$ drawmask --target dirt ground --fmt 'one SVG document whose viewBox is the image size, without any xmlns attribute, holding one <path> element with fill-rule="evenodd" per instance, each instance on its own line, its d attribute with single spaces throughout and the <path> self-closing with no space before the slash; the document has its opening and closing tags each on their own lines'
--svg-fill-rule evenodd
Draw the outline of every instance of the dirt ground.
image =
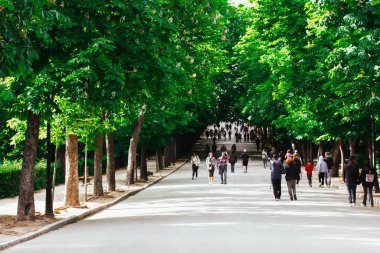
<svg viewBox="0 0 380 253">
<path fill-rule="evenodd" d="M 63 218 L 53 217 L 45 217 L 37 212 L 35 221 L 25 221 L 21 222 L 16 220 L 16 215 L 8 215 L 0 216 L 0 242 L 2 241 L 9 240 L 28 233 L 39 229 L 54 222 L 58 221 Z"/>
<path fill-rule="evenodd" d="M 45 217 L 40 213 L 36 213 L 36 221 L 25 221 L 21 222 L 16 220 L 16 215 L 0 215 L 0 243 L 12 240 L 20 237 L 21 236 L 37 230 L 45 226 L 55 222 L 69 217 L 73 215 L 77 215 L 79 212 L 83 212 L 104 204 L 109 203 L 118 198 L 134 190 L 139 189 L 152 182 L 156 180 L 161 176 L 157 175 L 154 175 L 149 177 L 149 181 L 145 182 L 137 180 L 133 186 L 120 188 L 116 191 L 112 192 L 104 192 L 105 195 L 100 197 L 95 197 L 91 194 L 88 194 L 87 201 L 85 203 L 85 196 L 81 193 L 80 198 L 81 206 L 74 208 L 66 208 L 62 206 L 54 209 L 55 217 Z M 166 170 L 171 171 L 172 169 Z"/>
</svg>

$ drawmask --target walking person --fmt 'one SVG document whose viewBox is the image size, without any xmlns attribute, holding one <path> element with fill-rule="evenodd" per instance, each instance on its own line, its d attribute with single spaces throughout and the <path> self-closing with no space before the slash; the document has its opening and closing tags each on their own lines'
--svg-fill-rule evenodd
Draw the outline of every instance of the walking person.
<svg viewBox="0 0 380 253">
<path fill-rule="evenodd" d="M 194 181 L 194 177 L 195 175 L 197 179 L 198 177 L 198 172 L 200 161 L 199 156 L 194 152 L 191 158 L 192 170 L 192 178 Z"/>
<path fill-rule="evenodd" d="M 206 137 L 207 141 L 209 138 L 210 133 L 208 129 L 207 128 L 205 133 Z"/>
<path fill-rule="evenodd" d="M 373 206 L 374 208 L 373 191 L 374 184 L 378 182 L 378 178 L 377 173 L 375 169 L 371 167 L 368 160 L 367 159 L 364 163 L 363 168 L 360 175 L 360 181 L 362 182 L 363 192 L 364 190 L 362 206 L 366 206 L 367 202 L 367 198 L 369 194 L 369 202 L 372 208 Z"/>
<path fill-rule="evenodd" d="M 313 174 L 314 167 L 310 160 L 309 160 L 307 164 L 306 163 L 305 168 L 307 174 L 308 184 L 309 182 L 309 187 L 312 187 L 312 172 Z"/>
<path fill-rule="evenodd" d="M 217 160 L 217 165 L 219 172 L 219 173 L 221 177 L 221 184 L 227 184 L 227 165 L 229 158 L 227 152 L 223 152 L 221 157 Z"/>
<path fill-rule="evenodd" d="M 326 184 L 329 189 L 331 185 L 332 170 L 333 164 L 333 159 L 330 153 L 331 152 L 325 152 L 325 157 L 324 159 L 327 165 L 328 171 L 327 169 L 326 178 Z"/>
<path fill-rule="evenodd" d="M 209 184 L 213 184 L 214 182 L 214 173 L 216 164 L 216 160 L 211 151 L 206 159 L 206 168 L 208 169 L 209 175 Z"/>
<path fill-rule="evenodd" d="M 234 143 L 231 147 L 231 153 L 235 153 L 236 151 L 236 146 Z"/>
<path fill-rule="evenodd" d="M 244 149 L 244 151 L 242 155 L 241 154 L 243 169 L 244 169 L 244 173 L 247 173 L 248 163 L 250 156 L 246 149 Z"/>
<path fill-rule="evenodd" d="M 207 157 L 210 151 L 210 147 L 208 143 L 205 144 L 204 153 L 206 157 Z"/>
<path fill-rule="evenodd" d="M 359 182 L 360 177 L 359 172 L 359 168 L 357 164 L 356 163 L 356 157 L 357 156 L 354 155 L 350 156 L 349 163 L 345 165 L 345 166 L 343 170 L 343 179 L 347 186 L 347 188 L 349 195 L 349 202 L 351 206 L 355 206 L 356 202 L 356 188 L 360 181 Z"/>
<path fill-rule="evenodd" d="M 232 133 L 231 130 L 228 130 L 229 141 L 230 139 L 231 141 L 231 137 Z"/>
<path fill-rule="evenodd" d="M 277 152 L 275 147 L 272 147 L 272 148 L 269 154 L 269 158 L 272 159 L 273 156 L 274 158 L 275 154 L 277 158 Z"/>
<path fill-rule="evenodd" d="M 266 169 L 268 160 L 269 159 L 267 154 L 266 149 L 263 149 L 262 152 L 262 159 L 265 170 Z"/>
<path fill-rule="evenodd" d="M 276 201 L 279 201 L 281 197 L 281 186 L 282 174 L 284 173 L 284 169 L 283 165 L 280 160 L 277 159 L 277 155 L 275 154 L 276 155 L 272 156 L 271 163 L 271 179 L 273 191 L 274 196 Z"/>
<path fill-rule="evenodd" d="M 320 182 L 319 187 L 324 187 L 324 183 L 326 174 L 328 172 L 328 168 L 326 162 L 325 162 L 323 157 L 322 154 L 319 158 L 319 160 L 316 167 L 318 172 L 319 184 Z"/>
<path fill-rule="evenodd" d="M 258 152 L 259 150 L 260 145 L 260 141 L 259 137 L 256 137 L 256 146 Z M 271 158 L 271 157 L 270 156 L 270 158 Z"/>
<path fill-rule="evenodd" d="M 216 157 L 217 147 L 216 143 L 214 140 L 211 149 L 212 147 L 212 150 L 213 156 Z"/>
<path fill-rule="evenodd" d="M 298 167 L 295 163 L 293 157 L 290 156 L 286 159 L 285 164 L 285 171 L 286 173 L 285 178 L 287 182 L 288 191 L 289 195 L 291 201 L 296 200 L 297 200 L 296 189 L 296 184 L 299 182 L 300 178 L 299 173 L 300 175 L 300 166 Z"/>
<path fill-rule="evenodd" d="M 235 164 L 237 161 L 237 157 L 236 152 L 232 152 L 234 153 L 231 153 L 229 160 L 231 167 L 231 173 L 234 173 L 235 168 Z"/>
</svg>

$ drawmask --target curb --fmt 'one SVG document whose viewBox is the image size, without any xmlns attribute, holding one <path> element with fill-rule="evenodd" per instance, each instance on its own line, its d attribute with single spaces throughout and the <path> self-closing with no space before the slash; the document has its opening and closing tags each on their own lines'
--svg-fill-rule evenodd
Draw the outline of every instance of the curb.
<svg viewBox="0 0 380 253">
<path fill-rule="evenodd" d="M 0 251 L 14 246 L 33 239 L 40 236 L 48 233 L 54 230 L 56 230 L 65 226 L 76 222 L 90 216 L 95 214 L 121 202 L 130 197 L 152 186 L 177 171 L 187 163 L 189 159 L 187 159 L 176 168 L 166 175 L 161 177 L 154 181 L 146 185 L 139 189 L 130 192 L 118 198 L 111 202 L 95 208 L 87 211 L 81 214 L 69 217 L 54 223 L 48 225 L 43 227 L 36 231 L 26 234 L 20 238 L 7 242 L 0 244 Z"/>
</svg>

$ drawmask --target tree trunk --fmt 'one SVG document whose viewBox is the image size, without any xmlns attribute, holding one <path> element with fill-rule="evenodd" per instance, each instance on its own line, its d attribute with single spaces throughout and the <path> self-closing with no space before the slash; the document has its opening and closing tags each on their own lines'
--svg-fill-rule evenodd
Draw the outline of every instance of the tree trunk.
<svg viewBox="0 0 380 253">
<path fill-rule="evenodd" d="M 116 189 L 115 176 L 115 158 L 114 143 L 113 134 L 114 133 L 110 132 L 106 135 L 106 142 L 107 162 L 107 177 L 108 191 L 115 191 Z"/>
<path fill-rule="evenodd" d="M 176 159 L 176 139 L 174 135 L 171 139 L 170 146 L 170 158 L 172 165 L 175 165 Z"/>
<path fill-rule="evenodd" d="M 65 191 L 64 202 L 66 207 L 75 207 L 80 205 L 79 200 L 79 190 L 78 167 L 78 136 L 73 134 L 69 134 L 69 135 L 66 139 L 66 158 L 65 165 L 66 163 L 65 182 Z"/>
<path fill-rule="evenodd" d="M 349 146 L 350 156 L 355 155 L 355 147 L 356 141 L 354 139 L 350 139 L 348 140 L 349 142 Z"/>
<path fill-rule="evenodd" d="M 376 169 L 376 164 L 375 147 L 376 142 L 375 137 L 376 139 L 375 132 L 375 126 L 376 126 L 374 117 L 371 117 L 371 136 L 370 141 L 369 154 L 369 158 L 371 166 Z"/>
<path fill-rule="evenodd" d="M 158 155 L 158 165 L 160 170 L 162 170 L 164 168 L 163 159 L 163 150 L 160 148 L 157 153 Z"/>
<path fill-rule="evenodd" d="M 66 146 L 59 146 L 57 147 L 58 149 L 58 161 L 60 168 L 61 166 L 61 171 L 64 176 L 66 172 Z"/>
<path fill-rule="evenodd" d="M 164 150 L 164 167 L 169 167 L 170 165 L 170 150 L 169 145 L 167 145 Z"/>
<path fill-rule="evenodd" d="M 306 149 L 305 145 L 305 141 L 302 141 L 301 144 L 301 149 L 299 151 L 301 155 L 303 163 L 306 164 L 307 162 L 307 155 L 306 157 L 307 151 L 305 151 Z"/>
<path fill-rule="evenodd" d="M 49 122 L 47 124 L 47 136 L 46 140 L 47 144 L 47 149 L 46 178 L 46 184 L 45 211 L 45 215 L 50 216 L 54 216 L 53 209 L 52 187 L 52 183 L 51 162 L 51 137 L 50 139 L 51 126 Z"/>
<path fill-rule="evenodd" d="M 345 165 L 345 158 L 343 148 L 343 143 L 341 139 L 339 142 L 339 146 L 341 158 L 341 170 L 343 174 L 343 170 Z"/>
<path fill-rule="evenodd" d="M 321 141 L 319 142 L 318 151 L 318 155 L 317 159 L 319 159 L 320 156 L 323 156 L 323 142 Z"/>
<path fill-rule="evenodd" d="M 336 140 L 335 143 L 334 147 L 333 160 L 334 163 L 333 167 L 332 176 L 337 177 L 339 176 L 339 170 L 340 152 L 340 145 L 341 140 Z"/>
<path fill-rule="evenodd" d="M 141 143 L 140 165 L 140 179 L 146 181 L 148 180 L 147 165 L 146 159 L 147 157 L 146 152 L 145 143 Z"/>
<path fill-rule="evenodd" d="M 159 168 L 160 170 L 159 165 L 159 160 L 158 156 L 159 158 L 158 151 L 156 151 L 156 155 L 155 159 L 156 163 L 156 172 L 159 172 Z"/>
<path fill-rule="evenodd" d="M 315 162 L 313 160 L 313 143 L 314 142 L 310 141 L 310 145 L 309 149 L 310 147 L 309 151 L 310 153 L 309 154 L 311 163 Z"/>
<path fill-rule="evenodd" d="M 35 115 L 32 111 L 28 111 L 27 129 L 25 136 L 25 144 L 24 148 L 22 169 L 20 181 L 20 192 L 18 201 L 17 216 L 17 220 L 21 221 L 24 220 L 35 220 L 34 188 L 34 182 L 35 162 L 37 153 L 37 149 L 39 132 L 40 116 L 36 114 Z"/>
<path fill-rule="evenodd" d="M 102 180 L 102 165 L 103 145 L 103 135 L 96 137 L 97 149 L 94 153 L 94 196 L 102 196 L 104 195 L 103 191 Z"/>
<path fill-rule="evenodd" d="M 133 134 L 130 140 L 130 143 L 128 156 L 127 177 L 127 185 L 134 184 L 134 172 L 136 165 L 136 156 L 137 142 L 142 129 L 143 123 L 144 123 L 146 106 L 144 104 L 141 109 L 138 118 Z"/>
</svg>

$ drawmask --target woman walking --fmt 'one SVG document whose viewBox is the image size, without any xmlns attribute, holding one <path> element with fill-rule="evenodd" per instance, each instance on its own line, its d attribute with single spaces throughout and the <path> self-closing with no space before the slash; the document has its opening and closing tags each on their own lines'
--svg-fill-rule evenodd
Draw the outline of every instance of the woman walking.
<svg viewBox="0 0 380 253">
<path fill-rule="evenodd" d="M 271 179 L 274 196 L 276 201 L 279 201 L 281 197 L 281 182 L 282 176 L 284 169 L 282 162 L 278 159 L 277 158 L 277 154 L 276 154 L 272 156 L 271 165 Z"/>
<path fill-rule="evenodd" d="M 263 148 L 262 153 L 262 159 L 265 170 L 266 168 L 267 164 L 269 157 L 268 159 L 268 155 L 265 148 L 264 150 Z"/>
<path fill-rule="evenodd" d="M 324 183 L 326 174 L 328 171 L 328 167 L 322 155 L 319 158 L 319 160 L 316 167 L 318 172 L 319 182 L 319 187 L 324 187 Z"/>
<path fill-rule="evenodd" d="M 208 170 L 209 174 L 209 184 L 213 184 L 214 182 L 214 173 L 216 164 L 216 160 L 211 151 L 206 159 L 206 166 Z"/>
<path fill-rule="evenodd" d="M 293 157 L 288 157 L 285 162 L 285 169 L 286 173 L 285 178 L 287 182 L 288 191 L 290 198 L 291 201 L 296 200 L 297 200 L 296 189 L 296 185 L 298 182 L 300 178 L 300 167 L 297 166 L 294 161 Z"/>
<path fill-rule="evenodd" d="M 367 197 L 369 194 L 369 202 L 372 208 L 373 206 L 374 208 L 373 191 L 374 184 L 378 182 L 378 179 L 377 174 L 375 169 L 371 167 L 368 160 L 364 161 L 364 166 L 361 172 L 360 177 L 360 181 L 362 182 L 363 190 L 364 192 L 362 205 L 366 207 L 367 201 Z"/>
<path fill-rule="evenodd" d="M 242 160 L 242 164 L 244 171 L 244 173 L 247 173 L 248 162 L 250 157 L 250 155 L 248 154 L 246 149 L 244 149 L 244 153 L 241 156 Z"/>
<path fill-rule="evenodd" d="M 221 177 L 221 184 L 227 184 L 227 165 L 229 158 L 227 152 L 223 152 L 221 157 L 217 160 L 217 165 L 219 172 L 219 173 Z"/>
<path fill-rule="evenodd" d="M 194 152 L 192 158 L 191 156 L 192 172 L 192 178 L 194 181 L 194 176 L 198 177 L 198 170 L 200 162 L 199 156 Z"/>
</svg>

